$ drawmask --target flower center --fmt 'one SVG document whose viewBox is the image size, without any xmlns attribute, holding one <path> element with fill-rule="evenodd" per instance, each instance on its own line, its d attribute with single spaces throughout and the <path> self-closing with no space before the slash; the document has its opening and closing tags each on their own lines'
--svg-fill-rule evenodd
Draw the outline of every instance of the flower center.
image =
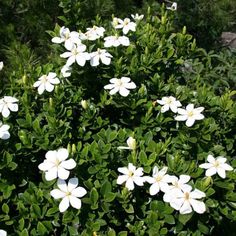
<svg viewBox="0 0 236 236">
<path fill-rule="evenodd" d="M 172 103 L 172 99 L 170 98 L 167 99 L 167 104 L 171 104 Z"/>
<path fill-rule="evenodd" d="M 214 167 L 217 167 L 215 168 L 219 167 L 220 163 L 216 160 L 214 164 Z"/>
<path fill-rule="evenodd" d="M 185 200 L 189 200 L 190 198 L 189 193 L 187 192 L 185 192 L 184 196 L 185 194 Z"/>
<path fill-rule="evenodd" d="M 58 167 L 59 166 L 61 162 L 57 159 L 55 162 L 55 165 Z"/>
<path fill-rule="evenodd" d="M 129 21 L 128 20 L 124 20 L 124 26 L 129 24 Z"/>
<path fill-rule="evenodd" d="M 177 188 L 179 188 L 179 185 L 177 181 L 176 181 L 172 184 Z"/>
<path fill-rule="evenodd" d="M 128 176 L 131 177 L 135 174 L 131 171 L 130 170 Z"/>
<path fill-rule="evenodd" d="M 118 81 L 117 79 L 116 86 L 118 87 L 122 87 L 123 85 L 122 81 L 119 79 Z"/>
<path fill-rule="evenodd" d="M 47 82 L 47 76 L 45 74 L 42 79 L 42 82 L 45 83 Z"/>
<path fill-rule="evenodd" d="M 189 111 L 188 113 L 188 117 L 192 117 L 194 115 L 193 111 Z"/>
<path fill-rule="evenodd" d="M 162 176 L 158 176 L 154 179 L 156 179 L 156 182 L 160 182 L 161 181 L 163 177 Z"/>
<path fill-rule="evenodd" d="M 70 196 L 71 194 L 71 192 L 66 192 L 66 196 Z"/>
</svg>

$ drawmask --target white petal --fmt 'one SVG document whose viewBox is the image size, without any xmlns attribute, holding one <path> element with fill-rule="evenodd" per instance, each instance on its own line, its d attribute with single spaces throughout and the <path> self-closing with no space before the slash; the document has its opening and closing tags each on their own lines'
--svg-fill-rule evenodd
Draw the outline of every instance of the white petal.
<svg viewBox="0 0 236 236">
<path fill-rule="evenodd" d="M 208 155 L 207 160 L 209 163 L 215 164 L 215 160 L 216 161 L 214 157 L 212 155 Z"/>
<path fill-rule="evenodd" d="M 133 180 L 135 184 L 139 186 L 143 186 L 144 179 L 142 178 L 144 177 L 133 177 Z"/>
<path fill-rule="evenodd" d="M 191 198 L 198 199 L 200 199 L 206 196 L 205 193 L 197 189 L 196 189 L 189 194 Z"/>
<path fill-rule="evenodd" d="M 224 163 L 220 165 L 220 167 L 228 171 L 232 171 L 233 169 L 231 166 L 225 163 Z"/>
<path fill-rule="evenodd" d="M 170 203 L 171 207 L 177 210 L 179 210 L 181 207 L 184 201 L 185 200 L 181 199 L 174 198 L 170 200 Z"/>
<path fill-rule="evenodd" d="M 179 180 L 180 183 L 185 183 L 189 182 L 189 181 L 191 177 L 187 175 L 180 175 Z"/>
<path fill-rule="evenodd" d="M 66 184 L 65 180 L 59 179 L 57 181 L 57 185 L 60 190 L 66 193 L 68 192 L 67 184 Z"/>
<path fill-rule="evenodd" d="M 118 168 L 118 171 L 123 174 L 125 175 L 129 175 L 129 171 L 127 167 L 122 167 Z"/>
<path fill-rule="evenodd" d="M 204 213 L 206 211 L 206 207 L 204 203 L 200 201 L 192 199 L 191 198 L 190 202 L 194 210 L 195 211 L 200 214 Z"/>
<path fill-rule="evenodd" d="M 77 209 L 80 209 L 81 207 L 81 200 L 77 198 L 76 197 L 71 195 L 72 196 L 69 196 L 70 203 L 72 206 L 73 207 Z"/>
<path fill-rule="evenodd" d="M 165 105 L 161 107 L 161 113 L 164 113 L 169 110 L 170 107 L 169 104 L 165 104 Z"/>
<path fill-rule="evenodd" d="M 10 112 L 7 106 L 5 106 L 7 105 L 3 106 L 2 114 L 4 118 L 7 118 L 10 114 Z"/>
<path fill-rule="evenodd" d="M 150 190 L 149 191 L 151 196 L 152 194 L 152 196 L 157 194 L 160 190 L 159 185 L 158 183 L 154 183 L 150 186 Z"/>
<path fill-rule="evenodd" d="M 87 194 L 87 191 L 82 187 L 78 187 L 74 189 L 71 191 L 71 193 L 73 196 L 81 198 L 82 197 Z"/>
<path fill-rule="evenodd" d="M 57 199 L 64 198 L 66 195 L 66 193 L 59 190 L 59 189 L 55 189 L 51 191 L 50 194 L 53 198 Z"/>
<path fill-rule="evenodd" d="M 57 162 L 57 151 L 48 151 L 45 156 L 47 160 L 54 163 Z"/>
<path fill-rule="evenodd" d="M 121 175 L 119 176 L 118 176 L 117 180 L 117 184 L 121 185 L 122 184 L 128 180 L 129 176 L 127 175 Z"/>
<path fill-rule="evenodd" d="M 7 236 L 7 232 L 4 230 L 0 230 L 0 236 Z"/>
<path fill-rule="evenodd" d="M 126 83 L 125 86 L 127 89 L 135 89 L 136 88 L 136 84 L 133 82 L 129 82 L 131 83 Z"/>
<path fill-rule="evenodd" d="M 214 164 L 209 163 L 205 163 L 198 166 L 201 168 L 208 169 L 214 166 L 212 165 Z"/>
<path fill-rule="evenodd" d="M 192 118 L 188 118 L 186 122 L 186 126 L 190 127 L 194 124 L 195 120 L 195 119 L 191 117 Z"/>
<path fill-rule="evenodd" d="M 70 52 L 66 52 L 62 54 L 60 54 L 60 57 L 65 58 L 71 57 L 72 55 L 72 53 Z"/>
<path fill-rule="evenodd" d="M 187 112 L 188 111 L 192 111 L 194 109 L 194 105 L 192 104 L 188 104 L 186 107 Z"/>
<path fill-rule="evenodd" d="M 113 95 L 119 91 L 119 88 L 117 87 L 113 88 L 109 93 L 111 95 Z"/>
<path fill-rule="evenodd" d="M 61 81 L 57 78 L 53 78 L 48 81 L 52 84 L 59 84 L 60 82 Z"/>
<path fill-rule="evenodd" d="M 83 67 L 84 66 L 86 62 L 86 58 L 82 55 L 78 55 L 77 54 L 76 59 L 77 64 Z"/>
<path fill-rule="evenodd" d="M 66 64 L 67 66 L 71 66 L 74 62 L 75 63 L 76 58 L 73 54 L 73 56 L 70 56 L 67 61 Z"/>
<path fill-rule="evenodd" d="M 14 112 L 18 111 L 18 104 L 13 103 L 9 103 L 8 106 L 9 109 Z"/>
<path fill-rule="evenodd" d="M 192 212 L 192 209 L 190 204 L 189 201 L 184 201 L 184 202 L 181 208 L 180 209 L 180 214 L 187 214 Z"/>
<path fill-rule="evenodd" d="M 175 120 L 180 121 L 184 121 L 188 119 L 188 116 L 186 115 L 179 115 L 175 117 Z"/>
<path fill-rule="evenodd" d="M 120 95 L 124 97 L 127 97 L 130 92 L 129 90 L 123 87 L 122 86 L 119 90 Z"/>
<path fill-rule="evenodd" d="M 134 184 L 132 178 L 129 178 L 126 183 L 125 186 L 128 190 L 133 190 L 134 188 Z"/>
<path fill-rule="evenodd" d="M 71 39 L 68 39 L 66 40 L 64 45 L 67 50 L 72 50 L 72 49 L 74 46 L 74 44 Z"/>
<path fill-rule="evenodd" d="M 94 67 L 99 65 L 99 56 L 93 56 L 95 57 L 91 57 L 90 61 L 90 65 Z"/>
<path fill-rule="evenodd" d="M 44 162 L 38 165 L 38 167 L 41 171 L 45 171 L 49 170 L 55 166 L 55 164 L 51 162 L 47 161 L 44 161 Z"/>
<path fill-rule="evenodd" d="M 60 165 L 61 167 L 69 170 L 73 169 L 76 165 L 76 162 L 72 159 L 68 159 L 70 160 L 62 161 Z"/>
<path fill-rule="evenodd" d="M 40 81 L 36 81 L 33 85 L 33 87 L 39 87 L 40 86 L 42 82 Z"/>
<path fill-rule="evenodd" d="M 61 43 L 64 41 L 63 39 L 58 37 L 54 37 L 54 39 L 53 37 L 51 41 L 54 43 L 60 44 Z"/>
<path fill-rule="evenodd" d="M 63 212 L 67 210 L 70 204 L 69 203 L 69 197 L 67 196 L 63 198 L 59 205 L 59 208 L 60 212 Z"/>
<path fill-rule="evenodd" d="M 139 168 L 138 167 L 136 171 L 135 169 L 134 176 L 142 176 L 143 174 L 143 169 L 144 168 L 140 167 Z"/>
<path fill-rule="evenodd" d="M 107 84 L 109 85 L 105 85 L 104 88 L 105 89 L 112 89 L 116 86 L 113 84 Z"/>
<path fill-rule="evenodd" d="M 182 108 L 178 108 L 178 114 L 183 115 L 187 115 L 187 111 L 186 110 Z"/>
<path fill-rule="evenodd" d="M 69 155 L 69 154 L 68 150 L 64 148 L 60 148 L 60 150 L 59 148 L 56 154 L 56 156 L 59 161 L 63 161 L 67 159 Z"/>
<path fill-rule="evenodd" d="M 202 114 L 198 114 L 194 115 L 194 117 L 195 120 L 200 120 L 204 119 L 204 115 Z"/>
<path fill-rule="evenodd" d="M 57 178 L 57 167 L 54 167 L 50 169 L 46 172 L 45 173 L 45 179 L 48 181 L 50 181 Z"/>
<path fill-rule="evenodd" d="M 58 177 L 63 180 L 64 180 L 68 179 L 70 172 L 67 170 L 59 166 L 58 167 Z"/>
<path fill-rule="evenodd" d="M 225 178 L 226 176 L 226 174 L 225 169 L 224 169 L 220 167 L 218 167 L 217 170 L 218 175 L 222 178 Z"/>
<path fill-rule="evenodd" d="M 47 77 L 48 80 L 55 78 L 57 76 L 56 73 L 52 72 L 49 72 L 48 76 Z"/>
<path fill-rule="evenodd" d="M 175 105 L 177 104 L 170 104 L 170 108 L 172 112 L 177 113 L 178 109 L 179 108 Z"/>
<path fill-rule="evenodd" d="M 169 185 L 168 184 L 164 182 L 160 182 L 160 185 L 159 183 L 161 191 L 164 192 L 168 192 L 169 190 Z"/>
<path fill-rule="evenodd" d="M 121 79 L 120 80 L 124 83 L 129 83 L 130 82 L 130 78 L 128 77 L 121 77 Z"/>
<path fill-rule="evenodd" d="M 100 57 L 103 64 L 108 65 L 111 63 L 111 59 L 112 58 L 108 57 L 101 55 L 101 57 Z"/>
<path fill-rule="evenodd" d="M 207 169 L 205 176 L 206 174 L 206 176 L 210 176 L 215 175 L 217 171 L 215 167 L 210 167 L 212 168 Z"/>
<path fill-rule="evenodd" d="M 38 88 L 38 92 L 40 95 L 44 92 L 45 88 L 45 86 L 42 82 Z"/>
<path fill-rule="evenodd" d="M 74 190 L 78 185 L 78 178 L 70 178 L 69 182 L 68 183 L 68 191 L 71 192 L 73 191 L 71 190 Z"/>
<path fill-rule="evenodd" d="M 48 81 L 45 83 L 45 87 L 46 91 L 51 92 L 53 91 L 54 87 L 54 85 L 53 85 L 49 82 Z"/>
</svg>

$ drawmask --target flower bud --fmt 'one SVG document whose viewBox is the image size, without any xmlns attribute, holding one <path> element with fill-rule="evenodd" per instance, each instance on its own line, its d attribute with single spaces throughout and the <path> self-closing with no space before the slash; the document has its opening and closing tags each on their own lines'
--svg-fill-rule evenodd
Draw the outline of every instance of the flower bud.
<svg viewBox="0 0 236 236">
<path fill-rule="evenodd" d="M 203 185 L 206 189 L 212 182 L 212 180 L 211 176 L 207 176 L 209 177 L 205 177 L 203 180 Z"/>
<path fill-rule="evenodd" d="M 82 100 L 81 102 L 81 106 L 84 107 L 82 108 L 86 110 L 88 108 L 88 104 L 86 100 Z"/>
<path fill-rule="evenodd" d="M 68 143 L 67 148 L 68 152 L 71 153 L 71 145 L 72 144 Z"/>
<path fill-rule="evenodd" d="M 129 147 L 131 150 L 135 150 L 136 148 L 136 141 L 133 137 L 129 137 L 127 141 L 128 148 Z"/>
<path fill-rule="evenodd" d="M 72 154 L 75 154 L 76 152 L 76 145 L 74 144 L 72 144 Z"/>
<path fill-rule="evenodd" d="M 22 78 L 23 84 L 26 84 L 27 80 L 27 79 L 26 75 L 23 75 Z"/>
</svg>

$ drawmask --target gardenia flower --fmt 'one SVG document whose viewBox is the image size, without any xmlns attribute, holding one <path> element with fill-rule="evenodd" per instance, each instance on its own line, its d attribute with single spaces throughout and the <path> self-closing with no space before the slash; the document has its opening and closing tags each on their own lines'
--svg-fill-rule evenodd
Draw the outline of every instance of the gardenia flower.
<svg viewBox="0 0 236 236">
<path fill-rule="evenodd" d="M 99 49 L 98 47 L 97 51 L 90 53 L 90 59 L 91 57 L 90 62 L 91 66 L 97 66 L 101 63 L 98 62 L 101 60 L 102 63 L 106 65 L 109 65 L 111 63 L 111 59 L 113 56 L 104 49 Z"/>
<path fill-rule="evenodd" d="M 7 236 L 7 232 L 4 230 L 0 230 L 0 236 Z"/>
<path fill-rule="evenodd" d="M 52 72 L 48 72 L 50 73 L 48 75 L 44 75 L 39 78 L 38 81 L 36 81 L 33 85 L 33 87 L 38 87 L 38 93 L 41 95 L 45 90 L 49 92 L 52 92 L 54 88 L 54 84 L 55 85 L 60 83 L 60 80 L 55 76 L 57 76 L 56 73 Z"/>
<path fill-rule="evenodd" d="M 143 19 L 144 17 L 143 13 L 142 15 L 139 15 L 137 12 L 134 16 L 134 14 L 131 14 L 131 16 L 135 21 L 139 21 Z"/>
<path fill-rule="evenodd" d="M 172 176 L 166 174 L 168 168 L 166 167 L 164 167 L 159 171 L 157 166 L 156 165 L 153 169 L 153 173 L 152 177 L 148 176 L 145 177 L 145 181 L 149 183 L 150 184 L 152 184 L 149 191 L 150 193 L 150 195 L 155 195 L 160 191 L 165 192 L 169 190 L 169 186 L 168 183 L 172 182 Z"/>
<path fill-rule="evenodd" d="M 61 70 L 62 75 L 65 79 L 66 78 L 71 76 L 71 72 L 72 68 L 66 65 L 64 65 Z"/>
<path fill-rule="evenodd" d="M 47 158 L 37 167 L 41 170 L 45 172 L 45 177 L 47 181 L 50 181 L 59 177 L 59 178 L 64 180 L 68 178 L 70 173 L 71 172 L 67 171 L 72 169 L 76 166 L 76 162 L 72 159 L 66 160 L 67 159 L 69 155 L 68 150 L 64 148 L 61 148 L 56 151 L 48 151 L 45 156 Z"/>
<path fill-rule="evenodd" d="M 87 37 L 87 39 L 93 41 L 99 38 L 104 36 L 105 29 L 102 27 L 94 26 L 91 28 L 87 28 L 87 32 L 85 34 Z"/>
<path fill-rule="evenodd" d="M 176 98 L 172 96 L 168 96 L 170 97 L 163 97 L 162 100 L 157 100 L 158 103 L 162 105 L 163 105 L 161 109 L 161 113 L 163 113 L 169 110 L 169 108 L 172 112 L 177 113 L 178 109 L 178 107 L 180 107 L 183 105 L 179 102 L 181 101 L 176 100 Z"/>
<path fill-rule="evenodd" d="M 112 25 L 115 29 L 116 27 L 119 23 L 119 21 L 117 21 L 122 19 L 115 17 L 114 16 L 112 23 Z"/>
<path fill-rule="evenodd" d="M 57 185 L 59 189 L 55 189 L 50 192 L 51 196 L 55 199 L 59 199 L 62 198 L 62 200 L 59 205 L 59 208 L 60 212 L 63 212 L 67 210 L 67 209 L 70 205 L 75 208 L 78 209 L 82 208 L 81 207 L 81 201 L 79 198 L 83 197 L 88 192 L 82 187 L 77 187 L 78 185 L 78 179 L 76 178 L 70 178 L 68 182 L 68 186 L 64 180 L 58 179 L 57 184 Z"/>
<path fill-rule="evenodd" d="M 86 48 L 86 45 L 82 44 L 78 45 L 73 45 L 73 46 L 70 52 L 66 52 L 60 55 L 60 57 L 64 58 L 68 58 L 66 64 L 67 67 L 71 66 L 73 63 L 77 62 L 78 65 L 83 66 L 85 65 L 86 61 L 86 60 L 90 60 L 90 57 L 88 52 L 85 52 Z"/>
<path fill-rule="evenodd" d="M 0 139 L 1 139 L 5 140 L 10 138 L 10 133 L 8 131 L 10 127 L 9 125 L 3 125 L 3 124 L 0 120 Z"/>
<path fill-rule="evenodd" d="M 121 36 L 115 35 L 117 36 L 109 36 L 104 38 L 105 42 L 104 45 L 104 47 L 113 47 L 111 46 L 118 47 L 120 45 L 127 46 L 131 45 L 130 44 L 129 38 L 125 36 Z"/>
<path fill-rule="evenodd" d="M 118 176 L 117 183 L 118 184 L 120 185 L 124 183 L 124 182 L 126 183 L 125 186 L 128 190 L 133 190 L 134 188 L 134 184 L 135 184 L 139 186 L 143 186 L 144 181 L 143 174 L 143 168 L 140 168 L 142 167 L 136 169 L 136 167 L 131 163 L 129 163 L 128 165 L 128 169 L 127 167 L 122 167 L 118 168 L 118 171 L 124 175 L 122 175 Z"/>
<path fill-rule="evenodd" d="M 4 65 L 2 61 L 0 63 L 0 72 L 2 70 Z"/>
<path fill-rule="evenodd" d="M 194 124 L 195 120 L 200 120 L 204 119 L 204 115 L 200 113 L 204 110 L 204 107 L 202 107 L 194 108 L 194 105 L 192 104 L 188 104 L 190 105 L 187 105 L 186 109 L 178 108 L 178 113 L 179 115 L 175 117 L 175 120 L 180 121 L 186 121 L 186 125 L 189 127 L 190 127 Z"/>
<path fill-rule="evenodd" d="M 134 82 L 130 82 L 130 78 L 126 77 L 122 77 L 121 79 L 113 78 L 109 80 L 111 84 L 104 86 L 104 89 L 109 89 L 110 91 L 110 95 L 114 95 L 115 93 L 119 92 L 120 95 L 126 97 L 130 93 L 129 89 L 135 89 L 136 87 L 135 83 Z"/>
<path fill-rule="evenodd" d="M 216 158 L 215 159 L 212 155 L 208 155 L 207 160 L 210 163 L 205 163 L 200 165 L 199 167 L 202 168 L 207 169 L 206 173 L 206 176 L 211 176 L 216 174 L 217 173 L 221 178 L 225 178 L 226 176 L 226 171 L 231 171 L 234 169 L 231 166 L 226 163 L 225 163 L 227 159 L 221 156 L 219 156 Z"/>
<path fill-rule="evenodd" d="M 10 111 L 17 112 L 18 110 L 18 105 L 17 103 L 19 100 L 11 96 L 4 96 L 4 97 L 0 99 L 0 113 L 2 113 L 3 117 L 6 118 L 10 115 Z"/>
<path fill-rule="evenodd" d="M 64 42 L 64 45 L 67 50 L 71 50 L 74 44 L 80 44 L 81 42 L 80 38 L 79 37 L 79 33 L 74 31 L 70 32 L 70 31 L 67 27 L 66 29 L 63 25 L 60 30 L 60 37 L 56 37 L 52 38 L 52 42 L 55 43 L 59 44 L 63 42 Z"/>
<path fill-rule="evenodd" d="M 136 29 L 136 23 L 132 22 L 131 22 L 129 18 L 124 18 L 126 19 L 122 20 L 118 18 L 117 21 L 118 21 L 118 25 L 115 26 L 116 29 L 122 29 L 124 34 L 127 34 L 131 29 L 131 31 L 135 31 Z M 114 22 L 114 19 L 113 20 Z"/>
<path fill-rule="evenodd" d="M 168 10 L 176 11 L 177 9 L 177 4 L 178 3 L 174 2 L 173 3 L 170 7 L 166 7 L 167 11 Z"/>
<path fill-rule="evenodd" d="M 124 149 L 135 150 L 136 148 L 136 141 L 133 137 L 129 137 L 126 142 L 127 142 L 127 145 L 129 146 L 119 146 L 118 149 Z"/>
<path fill-rule="evenodd" d="M 180 214 L 187 214 L 192 212 L 192 210 L 193 210 L 200 214 L 204 213 L 206 211 L 206 207 L 204 203 L 201 201 L 195 199 L 200 199 L 206 196 L 205 193 L 197 189 L 196 188 L 193 192 L 192 189 L 192 188 L 189 184 L 188 188 L 186 188 L 183 190 L 178 190 L 173 193 L 169 203 L 173 208 L 180 211 Z"/>
</svg>

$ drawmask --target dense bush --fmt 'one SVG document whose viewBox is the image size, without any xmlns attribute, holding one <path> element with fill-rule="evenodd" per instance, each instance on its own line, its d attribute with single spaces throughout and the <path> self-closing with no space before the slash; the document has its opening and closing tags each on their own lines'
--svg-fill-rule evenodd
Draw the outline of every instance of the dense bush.
<svg viewBox="0 0 236 236">
<path fill-rule="evenodd" d="M 19 44 L 20 55 L 6 49 L 6 61 L 1 74 L 1 97 L 10 96 L 18 99 L 19 108 L 9 105 L 13 111 L 8 117 L 0 102 L 3 124 L 10 126 L 10 139 L 1 140 L 0 181 L 0 200 L 1 204 L 0 221 L 0 228 L 6 230 L 9 235 L 167 235 L 231 235 L 235 230 L 236 210 L 235 171 L 226 171 L 226 178 L 222 178 L 222 170 L 211 177 L 205 177 L 205 169 L 198 167 L 206 162 L 209 155 L 226 157 L 229 165 L 235 168 L 235 131 L 236 107 L 233 97 L 235 93 L 232 88 L 233 70 L 225 60 L 227 56 L 218 56 L 213 53 L 208 54 L 202 49 L 196 47 L 196 43 L 185 29 L 177 33 L 173 29 L 172 16 L 162 8 L 156 15 L 156 8 L 149 8 L 143 19 L 137 21 L 136 32 L 130 31 L 127 35 L 130 41 L 130 46 L 110 47 L 106 49 L 112 56 L 110 64 L 108 59 L 96 66 L 91 66 L 88 60 L 84 66 L 73 63 L 71 75 L 67 78 L 61 70 L 67 59 L 59 57 L 66 51 L 63 44 L 53 44 L 48 40 L 51 45 L 46 59 L 37 60 L 29 47 Z M 118 185 L 117 180 L 121 174 L 118 168 L 127 167 L 129 163 L 143 168 L 144 176 L 152 176 L 152 170 L 156 167 L 160 169 L 168 167 L 167 173 L 172 176 L 189 175 L 191 179 L 188 184 L 193 188 L 203 192 L 201 201 L 205 204 L 207 210 L 199 214 L 194 211 L 183 215 L 163 200 L 163 190 L 150 196 L 150 185 L 147 181 L 131 190 L 131 185 Z M 69 159 L 76 161 L 76 166 L 71 171 L 69 178 L 78 177 L 80 186 L 86 190 L 86 195 L 81 194 L 82 205 L 80 211 L 70 206 L 63 214 L 59 210 L 60 200 L 55 200 L 50 193 L 53 189 L 57 189 L 57 180 L 47 181 L 48 177 L 38 167 L 45 159 L 46 152 L 66 148 L 69 153 Z M 204 107 L 204 119 L 200 115 L 193 125 L 175 119 L 177 115 L 171 110 L 164 112 L 159 100 L 170 95 L 177 98 L 185 108 L 190 103 L 197 107 Z M 114 29 L 110 21 L 104 20 L 97 16 L 94 21 L 81 25 L 68 17 L 66 26 L 73 30 L 85 32 L 87 28 L 95 25 L 105 27 L 105 37 L 116 34 L 123 35 L 122 29 Z M 123 92 L 110 95 L 106 86 L 111 78 L 129 77 L 136 87 L 132 85 L 128 96 Z M 43 75 L 50 75 L 55 87 L 48 86 L 44 92 L 39 94 L 35 83 L 39 78 L 46 79 Z M 87 47 L 87 52 L 94 52 L 99 48 L 104 48 L 104 39 L 100 37 L 94 41 L 82 41 Z M 54 31 L 47 31 L 53 38 L 58 37 L 61 29 L 57 24 Z M 130 150 L 122 149 L 117 147 L 125 146 L 129 137 Z M 55 72 L 61 83 L 55 79 L 50 72 Z M 83 64 L 80 58 L 79 63 Z"/>
</svg>

